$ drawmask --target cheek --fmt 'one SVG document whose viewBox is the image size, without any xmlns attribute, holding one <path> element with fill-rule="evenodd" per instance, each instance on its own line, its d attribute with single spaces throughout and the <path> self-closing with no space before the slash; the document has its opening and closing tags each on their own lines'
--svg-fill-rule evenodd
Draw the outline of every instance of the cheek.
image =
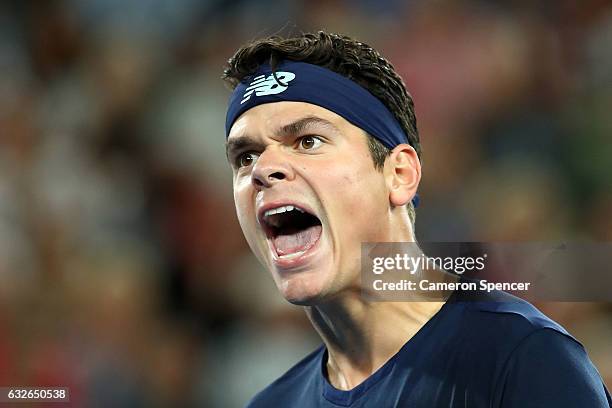
<svg viewBox="0 0 612 408">
<path fill-rule="evenodd" d="M 366 209 L 371 209 L 371 206 L 379 202 L 382 186 L 382 175 L 374 170 L 373 166 L 367 166 L 368 162 L 359 166 L 353 166 L 345 171 L 337 181 L 336 191 L 341 192 L 342 196 L 346 198 L 341 200 L 347 208 L 358 210 L 352 213 L 355 217 Z"/>
<path fill-rule="evenodd" d="M 238 221 L 247 239 L 250 232 L 251 234 L 253 227 L 253 223 L 255 219 L 250 190 L 249 188 L 250 182 L 248 184 L 243 180 L 237 180 L 234 184 L 234 199 Z"/>
<path fill-rule="evenodd" d="M 326 179 L 327 201 L 326 206 L 332 214 L 330 214 L 338 223 L 335 227 L 344 230 L 347 239 L 351 235 L 362 237 L 371 235 L 369 230 L 376 230 L 385 215 L 385 205 L 388 201 L 385 192 L 382 173 L 377 172 L 370 163 L 364 160 L 371 160 L 368 155 L 362 162 L 353 161 L 351 165 L 339 166 L 328 170 L 328 174 L 335 175 Z"/>
</svg>

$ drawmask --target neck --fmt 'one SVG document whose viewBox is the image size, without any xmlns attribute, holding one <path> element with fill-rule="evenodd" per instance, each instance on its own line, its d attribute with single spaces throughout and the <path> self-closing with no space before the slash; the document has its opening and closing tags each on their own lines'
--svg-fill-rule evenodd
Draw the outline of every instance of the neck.
<svg viewBox="0 0 612 408">
<path fill-rule="evenodd" d="M 440 310 L 444 302 L 372 302 L 363 299 L 359 292 L 341 296 L 330 301 L 306 308 L 307 315 L 325 343 L 328 351 L 327 372 L 330 383 L 337 388 L 346 390 L 353 388 L 365 380 L 401 349 L 404 344 L 417 333 L 420 328 Z"/>
<path fill-rule="evenodd" d="M 373 301 L 363 296 L 360 284 L 353 287 L 327 301 L 311 306 L 306 306 L 306 313 L 325 344 L 328 352 L 327 368 L 328 380 L 336 388 L 346 390 L 356 387 L 381 367 L 393 356 L 440 310 L 445 302 L 416 298 L 408 302 Z M 402 211 L 390 224 L 396 226 L 387 230 L 394 232 L 390 235 L 378 242 L 415 242 L 411 223 L 406 211 Z M 449 279 L 445 272 L 432 270 L 428 271 L 420 270 L 419 275 L 427 274 L 430 280 Z M 417 255 L 421 253 L 417 248 Z"/>
</svg>

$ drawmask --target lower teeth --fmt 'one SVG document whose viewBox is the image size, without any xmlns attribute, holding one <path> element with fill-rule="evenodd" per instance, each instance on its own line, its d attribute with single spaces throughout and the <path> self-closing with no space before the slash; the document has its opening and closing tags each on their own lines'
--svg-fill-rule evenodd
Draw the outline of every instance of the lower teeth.
<svg viewBox="0 0 612 408">
<path fill-rule="evenodd" d="M 284 255 L 279 255 L 279 259 L 289 259 L 297 257 L 305 253 L 307 251 L 301 251 L 293 253 Z"/>
</svg>

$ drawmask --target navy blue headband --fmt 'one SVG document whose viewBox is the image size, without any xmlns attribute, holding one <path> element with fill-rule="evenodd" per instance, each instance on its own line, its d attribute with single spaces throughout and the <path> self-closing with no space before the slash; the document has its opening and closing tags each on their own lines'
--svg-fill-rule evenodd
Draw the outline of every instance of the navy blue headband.
<svg viewBox="0 0 612 408">
<path fill-rule="evenodd" d="M 231 127 L 241 114 L 254 107 L 261 104 L 284 101 L 305 102 L 320 106 L 334 112 L 377 139 L 390 150 L 402 143 L 409 143 L 407 136 L 394 116 L 381 101 L 355 82 L 328 69 L 315 65 L 301 62 L 283 61 L 277 67 L 274 75 L 269 65 L 262 65 L 254 76 L 247 78 L 236 87 L 230 98 L 226 119 L 226 137 L 228 137 Z M 416 194 L 412 203 L 418 207 L 419 199 Z"/>
</svg>

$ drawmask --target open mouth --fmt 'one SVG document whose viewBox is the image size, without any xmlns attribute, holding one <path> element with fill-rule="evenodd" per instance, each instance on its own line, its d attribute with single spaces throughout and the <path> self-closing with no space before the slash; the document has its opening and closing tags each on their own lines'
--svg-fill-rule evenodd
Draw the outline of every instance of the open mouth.
<svg viewBox="0 0 612 408">
<path fill-rule="evenodd" d="M 322 232 L 322 224 L 318 217 L 301 208 L 294 205 L 285 205 L 279 207 L 273 208 L 266 211 L 262 214 L 261 219 L 266 235 L 271 242 L 276 254 L 280 258 L 290 258 L 297 257 L 305 253 L 316 244 L 320 237 Z"/>
</svg>

